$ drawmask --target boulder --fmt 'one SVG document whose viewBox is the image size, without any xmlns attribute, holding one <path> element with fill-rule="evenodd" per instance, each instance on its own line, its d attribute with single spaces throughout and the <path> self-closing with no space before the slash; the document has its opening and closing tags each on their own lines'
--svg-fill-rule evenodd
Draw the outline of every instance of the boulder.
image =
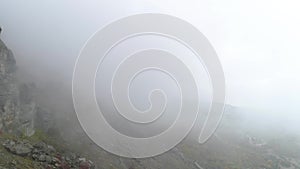
<svg viewBox="0 0 300 169">
<path fill-rule="evenodd" d="M 18 142 L 11 140 L 6 140 L 8 141 L 4 142 L 3 146 L 10 152 L 17 155 L 21 156 L 25 156 L 29 155 L 32 151 L 33 147 L 29 142 L 25 141 L 16 141 Z"/>
</svg>

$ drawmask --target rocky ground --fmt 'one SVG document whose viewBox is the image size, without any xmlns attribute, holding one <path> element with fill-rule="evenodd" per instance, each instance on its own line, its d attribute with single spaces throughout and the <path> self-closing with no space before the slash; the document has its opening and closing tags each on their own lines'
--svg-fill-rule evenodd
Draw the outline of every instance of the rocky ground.
<svg viewBox="0 0 300 169">
<path fill-rule="evenodd" d="M 0 169 L 31 169 L 35 168 L 40 169 L 95 169 L 96 167 L 93 162 L 84 157 L 63 148 L 60 146 L 57 148 L 49 144 L 44 142 L 43 139 L 37 137 L 37 136 L 21 138 L 12 135 L 2 134 L 0 137 Z"/>
</svg>

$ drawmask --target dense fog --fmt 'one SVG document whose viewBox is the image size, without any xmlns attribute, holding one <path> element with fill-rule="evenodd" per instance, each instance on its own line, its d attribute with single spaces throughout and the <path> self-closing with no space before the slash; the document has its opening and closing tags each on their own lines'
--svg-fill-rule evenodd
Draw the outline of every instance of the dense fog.
<svg viewBox="0 0 300 169">
<path fill-rule="evenodd" d="M 44 1 L 38 2 L 33 0 L 17 2 L 3 0 L 0 8 L 1 26 L 3 30 L 1 37 L 10 47 L 13 51 L 17 60 L 21 79 L 28 81 L 35 81 L 43 90 L 56 91 L 48 93 L 54 104 L 61 104 L 60 99 L 71 99 L 71 80 L 75 62 L 80 50 L 88 38 L 96 31 L 105 25 L 116 19 L 133 14 L 147 12 L 157 12 L 169 14 L 185 19 L 197 27 L 209 40 L 215 48 L 223 65 L 227 84 L 227 104 L 257 109 L 265 113 L 269 112 L 268 118 L 279 117 L 282 121 L 299 120 L 299 80 L 297 75 L 299 71 L 299 54 L 298 47 L 300 36 L 298 32 L 300 25 L 299 21 L 298 2 L 294 1 L 260 1 L 242 2 L 234 0 L 224 2 L 215 0 L 210 2 L 202 1 L 136 1 L 132 0 L 119 2 L 115 1 Z"/>
<path fill-rule="evenodd" d="M 92 0 L 84 1 L 70 0 L 20 1 L 2 0 L 0 8 L 0 22 L 2 29 L 1 38 L 12 50 L 17 60 L 18 74 L 21 81 L 34 82 L 38 87 L 40 91 L 39 101 L 50 108 L 56 113 L 64 118 L 69 118 L 74 120 L 75 114 L 73 109 L 71 89 L 72 85 L 72 76 L 76 60 L 81 49 L 90 36 L 102 27 L 117 19 L 133 14 L 149 12 L 169 14 L 186 20 L 197 27 L 209 40 L 214 47 L 220 59 L 225 73 L 227 94 L 226 103 L 246 110 L 251 113 L 240 113 L 240 115 L 253 122 L 261 123 L 265 122 L 271 126 L 281 126 L 295 132 L 299 131 L 300 109 L 299 102 L 300 98 L 299 61 L 300 28 L 299 9 L 299 2 L 291 0 L 283 1 L 258 0 L 246 2 L 236 0 L 224 1 L 217 0 L 209 1 L 190 0 L 186 1 L 162 1 L 156 0 L 100 1 Z M 141 103 L 141 107 L 145 107 L 146 103 Z M 249 123 L 249 125 L 258 126 L 253 123 Z M 167 84 L 163 86 L 173 86 Z"/>
</svg>

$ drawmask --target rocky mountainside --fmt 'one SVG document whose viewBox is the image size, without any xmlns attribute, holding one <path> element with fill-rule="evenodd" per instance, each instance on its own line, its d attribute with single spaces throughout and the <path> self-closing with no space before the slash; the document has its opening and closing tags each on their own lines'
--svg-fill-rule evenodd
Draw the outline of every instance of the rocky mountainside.
<svg viewBox="0 0 300 169">
<path fill-rule="evenodd" d="M 191 135 L 173 149 L 161 155 L 155 157 L 143 159 L 131 159 L 119 157 L 111 154 L 98 147 L 86 136 L 83 130 L 79 126 L 63 127 L 54 124 L 54 120 L 50 111 L 39 105 L 36 98 L 36 86 L 33 84 L 21 84 L 16 78 L 17 67 L 16 62 L 12 53 L 0 39 L 0 169 L 30 169 L 34 168 L 43 169 L 91 169 L 100 167 L 106 169 L 221 169 L 300 169 L 300 138 L 289 134 L 280 128 L 274 131 L 274 127 L 267 126 L 265 121 L 259 123 L 257 118 L 253 118 L 243 115 L 244 110 L 236 107 L 227 105 L 220 125 L 218 129 L 211 139 L 206 144 L 199 144 L 197 141 L 198 136 Z M 59 130 L 59 132 L 48 132 L 53 131 Z M 257 124 L 264 124 L 262 127 Z"/>
<path fill-rule="evenodd" d="M 20 111 L 19 92 L 15 77 L 16 67 L 16 62 L 12 53 L 5 45 L 0 39 L 0 132 L 13 132 L 19 125 L 19 117 Z"/>
<path fill-rule="evenodd" d="M 14 56 L 11 50 L 0 39 L 0 169 L 30 169 L 34 168 L 59 169 L 89 169 L 96 168 L 93 162 L 69 150 L 63 141 L 59 137 L 59 135 L 53 135 L 52 138 L 49 134 L 49 130 L 55 126 L 53 116 L 51 113 L 37 103 L 35 94 L 36 92 L 36 86 L 33 84 L 21 84 L 16 78 L 17 68 Z"/>
<path fill-rule="evenodd" d="M 16 74 L 17 68 L 15 59 L 11 50 L 7 48 L 5 44 L 0 39 L 0 133 L 4 132 L 24 135 L 27 136 L 32 136 L 35 132 L 36 128 L 46 131 L 50 128 L 53 122 L 50 113 L 38 105 L 35 99 L 35 88 L 36 88 L 34 84 L 21 84 L 16 78 Z"/>
</svg>

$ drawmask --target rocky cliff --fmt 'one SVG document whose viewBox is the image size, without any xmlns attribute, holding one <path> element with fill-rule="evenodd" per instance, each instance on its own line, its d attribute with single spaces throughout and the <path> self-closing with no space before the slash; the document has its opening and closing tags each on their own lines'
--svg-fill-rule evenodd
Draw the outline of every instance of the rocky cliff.
<svg viewBox="0 0 300 169">
<path fill-rule="evenodd" d="M 23 134 L 27 136 L 30 136 L 34 134 L 34 124 L 37 111 L 37 106 L 34 100 L 34 98 L 31 85 L 19 84 L 16 78 L 16 72 L 17 68 L 15 59 L 11 50 L 7 48 L 5 44 L 0 39 L 0 133 L 4 132 L 11 133 Z"/>
<path fill-rule="evenodd" d="M 20 111 L 19 104 L 19 92 L 15 77 L 16 67 L 16 62 L 11 51 L 6 47 L 4 43 L 0 40 L 0 132 L 13 132 L 17 128 L 19 119 L 18 119 Z"/>
<path fill-rule="evenodd" d="M 36 87 L 34 83 L 30 84 L 21 84 L 16 78 L 17 68 L 15 59 L 11 50 L 7 48 L 5 44 L 0 39 L 0 169 L 8 169 L 12 168 L 17 169 L 30 169 L 34 168 L 41 169 L 54 169 L 58 168 L 63 169 L 92 169 L 96 166 L 90 161 L 83 157 L 68 150 L 68 148 L 64 146 L 63 140 L 58 138 L 57 136 L 50 137 L 47 132 L 50 128 L 54 126 L 52 114 L 46 109 L 39 106 L 36 100 Z M 44 143 L 46 142 L 50 142 L 60 149 L 60 151 L 56 149 L 51 145 Z"/>
</svg>

